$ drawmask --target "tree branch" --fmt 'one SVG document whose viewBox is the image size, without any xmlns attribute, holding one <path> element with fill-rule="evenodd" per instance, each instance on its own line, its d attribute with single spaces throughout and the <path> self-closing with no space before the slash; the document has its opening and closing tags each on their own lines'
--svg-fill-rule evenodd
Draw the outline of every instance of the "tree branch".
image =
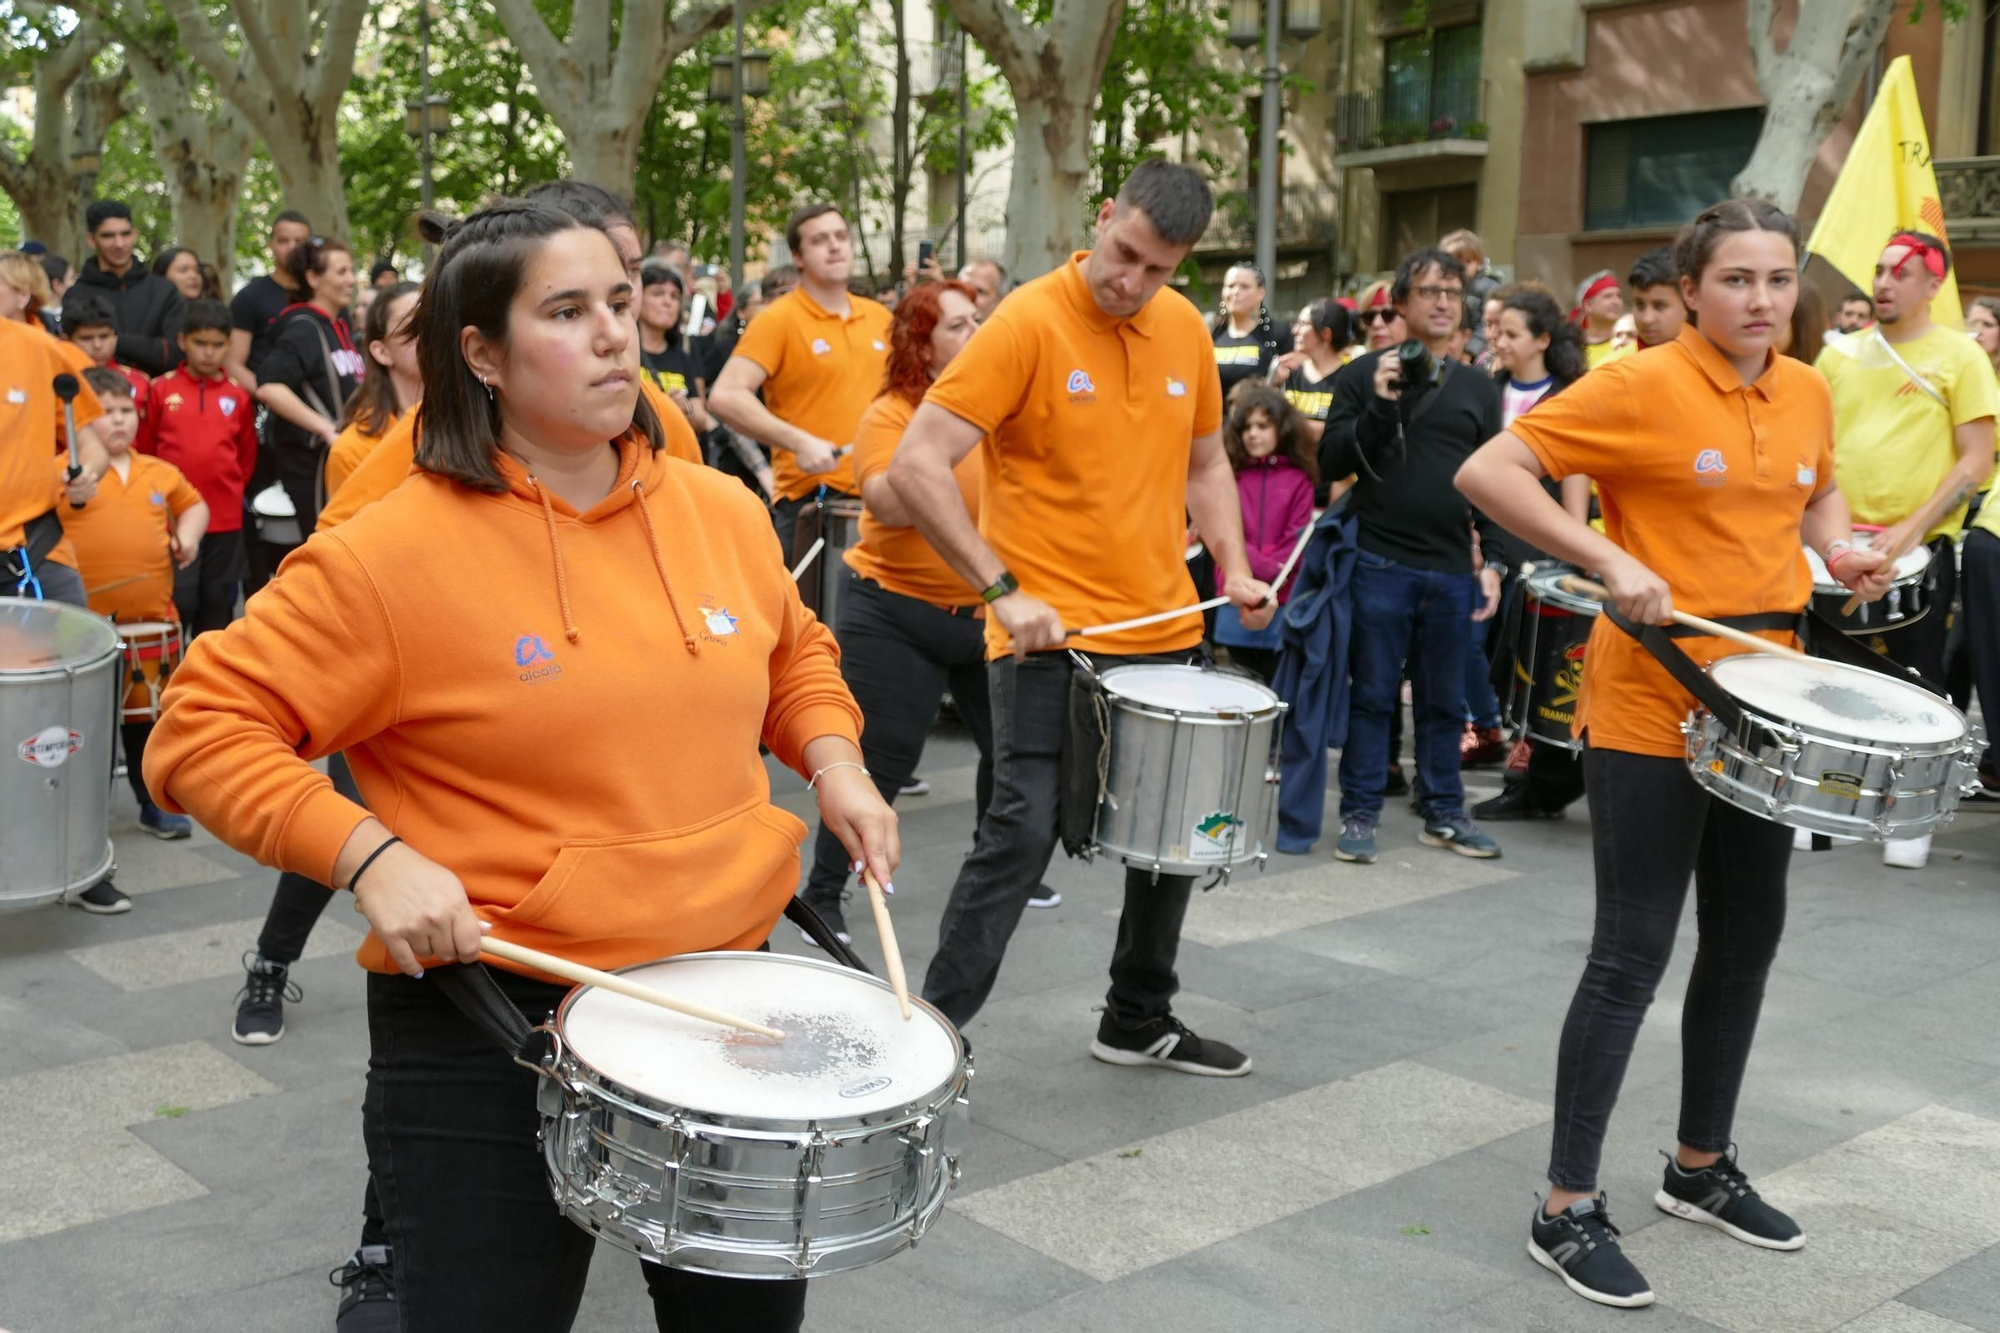
<svg viewBox="0 0 2000 1333">
<path fill-rule="evenodd" d="M 209 21 L 200 0 L 161 0 L 162 6 L 177 28 L 183 48 L 216 81 L 218 94 L 233 104 L 245 107 L 248 115 L 249 101 L 240 90 L 254 79 L 253 60 L 239 62 L 230 56 L 213 25 Z M 263 130 L 262 118 L 252 117 L 259 120 L 259 128 Z"/>
<path fill-rule="evenodd" d="M 609 0 L 573 0 L 567 44 L 573 58 L 584 71 L 586 80 L 594 78 L 597 71 L 608 70 L 612 63 L 611 44 L 611 17 Z M 624 17 L 628 30 L 633 21 L 635 7 L 642 9 L 641 22 L 662 16 L 667 0 L 628 0 L 624 7 Z"/>
<path fill-rule="evenodd" d="M 360 32 L 368 11 L 368 0 L 323 0 L 321 15 L 323 19 L 313 97 L 324 114 L 331 114 L 351 81 Z"/>
<path fill-rule="evenodd" d="M 1029 23 L 1010 0 L 948 0 L 950 11 L 961 27 L 978 42 L 1006 77 L 1011 86 L 1032 80 L 1033 67 L 1048 40 L 1046 33 Z"/>
<path fill-rule="evenodd" d="M 565 117 L 569 108 L 580 104 L 583 96 L 580 79 L 567 51 L 542 18 L 531 0 L 491 0 L 495 13 L 525 62 L 545 105 L 553 112 L 558 104 L 565 105 Z"/>
<path fill-rule="evenodd" d="M 1760 90 L 1767 90 L 1775 52 L 1775 39 L 1772 31 L 1776 11 L 1775 0 L 1748 0 L 1748 27 L 1754 75 Z"/>
<path fill-rule="evenodd" d="M 266 24 L 266 14 L 260 7 L 260 0 L 230 0 L 230 8 L 263 83 L 275 101 L 279 87 L 290 86 L 302 73 L 305 51 L 301 46 L 288 51 L 281 49 L 276 25 Z M 303 20 L 305 0 L 277 0 L 273 5 L 281 26 L 286 19 Z"/>
<path fill-rule="evenodd" d="M 726 0 L 704 5 L 698 4 L 684 10 L 667 25 L 657 61 L 657 71 L 652 78 L 655 89 L 669 64 L 681 54 L 690 49 L 708 35 L 730 25 L 733 17 L 733 6 Z"/>
<path fill-rule="evenodd" d="M 1867 69 L 1884 39 L 1896 5 L 1895 0 L 1862 0 L 1862 5 L 1847 36 L 1832 88 L 1831 101 L 1836 116 L 1841 115 L 1852 101 Z"/>
</svg>

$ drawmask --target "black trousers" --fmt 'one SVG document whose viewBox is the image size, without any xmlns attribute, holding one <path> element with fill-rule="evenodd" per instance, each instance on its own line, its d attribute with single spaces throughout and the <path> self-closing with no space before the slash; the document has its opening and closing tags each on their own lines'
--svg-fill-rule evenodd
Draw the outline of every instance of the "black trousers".
<svg viewBox="0 0 2000 1333">
<path fill-rule="evenodd" d="M 975 820 L 984 813 L 992 793 L 992 723 L 987 691 L 983 620 L 951 612 L 887 590 L 846 570 L 839 600 L 837 635 L 841 650 L 841 672 L 863 714 L 862 751 L 865 764 L 884 800 L 892 804 L 916 768 L 944 692 L 948 689 L 979 750 Z M 813 863 L 802 897 L 813 907 L 838 909 L 849 877 L 849 860 L 839 839 L 822 824 L 817 833 Z"/>
<path fill-rule="evenodd" d="M 314 533 L 319 513 L 325 502 L 325 446 L 316 443 L 309 445 L 286 440 L 278 443 L 273 449 L 277 479 L 293 503 L 302 539 L 309 539 Z"/>
<path fill-rule="evenodd" d="M 2000 537 L 1981 529 L 1974 529 L 1967 535 L 1963 551 L 1963 577 L 1962 598 L 1966 645 L 1972 686 L 1985 717 L 1990 742 L 2000 727 Z M 1994 768 L 1994 751 L 1990 743 L 1981 766 L 1990 771 Z"/>
<path fill-rule="evenodd" d="M 1584 770 L 1578 752 L 1530 740 L 1525 779 L 1531 797 L 1540 808 L 1551 810 L 1564 809 L 1585 794 Z"/>
<path fill-rule="evenodd" d="M 1700 1151 L 1726 1151 L 1768 976 L 1784 926 L 1792 831 L 1713 798 L 1694 784 L 1682 759 L 1587 748 L 1583 763 L 1591 804 L 1597 911 L 1589 958 L 1569 1009 L 1559 1047 L 1549 1180 L 1560 1189 L 1595 1190 L 1603 1141 L 1640 1028 L 1670 958 L 1691 875 L 1696 889 L 1699 941 L 1682 1014 L 1683 1071 L 1678 1133 L 1681 1144 Z"/>
<path fill-rule="evenodd" d="M 334 895 L 331 889 L 295 872 L 281 872 L 267 917 L 258 940 L 258 951 L 265 959 L 289 966 L 301 956 L 311 930 Z M 361 799 L 343 755 L 335 754 L 329 758 L 328 771 L 336 790 L 357 803 Z"/>
<path fill-rule="evenodd" d="M 153 802 L 143 778 L 143 761 L 147 742 L 155 725 L 154 721 L 120 722 L 120 737 L 126 765 L 128 782 L 138 804 L 143 807 Z"/>
<path fill-rule="evenodd" d="M 224 628 L 234 619 L 237 602 L 247 573 L 246 541 L 244 531 L 222 532 L 205 535 L 195 562 L 176 573 L 174 598 L 188 641 L 209 630 Z"/>
<path fill-rule="evenodd" d="M 987 664 L 994 747 L 993 793 L 979 827 L 976 844 L 957 877 L 940 926 L 938 948 L 928 968 L 922 994 L 961 1029 L 981 1009 L 995 983 L 1008 945 L 1057 845 L 1061 754 L 1067 727 L 1071 661 L 1066 652 L 1033 653 L 1019 663 L 1009 656 Z M 1133 1029 L 1168 1014 L 1178 986 L 1175 964 L 1182 925 L 1193 886 L 1191 876 L 1163 875 L 1155 882 L 1149 872 L 1127 867 L 1123 910 L 1111 964 L 1107 1008 L 1114 1021 Z M 1101 665 L 1167 659 L 1098 659 Z"/>
<path fill-rule="evenodd" d="M 1914 625 L 1861 639 L 1900 665 L 1914 668 L 1930 681 L 1941 686 L 1946 682 L 1946 651 L 1951 609 L 1958 582 L 1955 542 L 1950 538 L 1938 538 L 1928 546 L 1936 579 L 1928 614 Z"/>
<path fill-rule="evenodd" d="M 512 1060 L 432 983 L 405 976 L 369 975 L 367 998 L 371 1051 L 363 1109 L 364 1138 L 394 1257 L 402 1327 L 412 1333 L 562 1333 L 572 1327 L 598 1242 L 560 1214 L 552 1200 L 538 1144 L 537 1074 Z M 704 1276 L 641 1263 L 661 1333 L 794 1333 L 802 1327 L 807 1283 Z M 550 1013 L 566 989 L 496 970 L 502 990 L 535 1022 Z"/>
</svg>

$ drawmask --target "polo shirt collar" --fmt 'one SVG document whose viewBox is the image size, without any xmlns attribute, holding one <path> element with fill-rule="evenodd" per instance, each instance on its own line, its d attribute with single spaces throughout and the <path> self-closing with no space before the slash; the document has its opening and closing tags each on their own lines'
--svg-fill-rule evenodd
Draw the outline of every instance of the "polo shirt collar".
<svg viewBox="0 0 2000 1333">
<path fill-rule="evenodd" d="M 1154 304 L 1160 297 L 1159 291 L 1132 317 L 1124 319 L 1107 314 L 1097 303 L 1082 275 L 1082 263 L 1092 253 L 1087 250 L 1074 252 L 1062 271 L 1061 285 L 1076 313 L 1093 332 L 1111 331 L 1121 324 L 1127 325 L 1142 336 L 1151 337 L 1155 326 Z"/>
<path fill-rule="evenodd" d="M 1768 350 L 1765 367 L 1756 380 L 1747 384 L 1743 382 L 1737 369 L 1691 322 L 1684 325 L 1675 341 L 1690 357 L 1720 393 L 1727 394 L 1737 390 L 1754 391 L 1768 401 L 1772 370 L 1780 354 L 1773 349 Z"/>
<path fill-rule="evenodd" d="M 802 304 L 810 317 L 837 322 L 844 322 L 844 318 L 851 318 L 857 313 L 854 298 L 850 297 L 848 316 L 844 317 L 826 309 L 813 299 L 802 282 L 792 293 Z"/>
</svg>

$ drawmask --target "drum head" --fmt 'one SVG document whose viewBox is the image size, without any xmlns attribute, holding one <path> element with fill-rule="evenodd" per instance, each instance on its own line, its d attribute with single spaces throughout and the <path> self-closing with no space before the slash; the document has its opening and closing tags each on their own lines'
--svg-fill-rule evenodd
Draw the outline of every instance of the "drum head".
<svg viewBox="0 0 2000 1333">
<path fill-rule="evenodd" d="M 1866 669 L 1827 661 L 1804 662 L 1759 652 L 1750 652 L 1719 660 L 1708 668 L 1713 679 L 1735 699 L 1766 716 L 1818 732 L 1884 743 L 1933 744 L 1953 741 L 1964 735 L 1968 724 L 1950 703 L 1916 686 Z"/>
<path fill-rule="evenodd" d="M 586 986 L 566 1003 L 560 1036 L 572 1052 L 602 1075 L 628 1088 L 686 1109 L 723 1116 L 782 1121 L 849 1118 L 907 1105 L 948 1081 L 960 1058 L 958 1042 L 948 1025 L 929 1008 L 913 1004 L 913 1017 L 905 1023 L 890 989 L 874 979 L 839 966 L 767 953 L 695 954 L 622 970 L 622 974 L 651 987 L 780 1029 L 786 1034 L 783 1043 L 670 1012 L 612 992 Z"/>
<path fill-rule="evenodd" d="M 1103 685 L 1106 692 L 1144 707 L 1191 713 L 1223 713 L 1260 712 L 1277 706 L 1279 698 L 1263 684 L 1249 678 L 1195 667 L 1169 664 L 1144 664 L 1110 669 L 1103 674 Z"/>
<path fill-rule="evenodd" d="M 127 642 L 138 641 L 154 642 L 178 639 L 180 635 L 180 626 L 169 622 L 143 621 L 132 621 L 117 623 L 118 632 Z"/>
<path fill-rule="evenodd" d="M 80 608 L 58 603 L 16 598 L 0 598 L 0 674 L 15 672 L 38 672 L 87 665 L 119 651 L 119 637 L 108 620 Z"/>
<path fill-rule="evenodd" d="M 1577 576 L 1571 570 L 1557 570 L 1531 574 L 1525 581 L 1529 598 L 1581 615 L 1596 616 L 1601 614 L 1601 604 L 1595 600 L 1570 591 L 1560 586 L 1561 579 Z"/>
</svg>

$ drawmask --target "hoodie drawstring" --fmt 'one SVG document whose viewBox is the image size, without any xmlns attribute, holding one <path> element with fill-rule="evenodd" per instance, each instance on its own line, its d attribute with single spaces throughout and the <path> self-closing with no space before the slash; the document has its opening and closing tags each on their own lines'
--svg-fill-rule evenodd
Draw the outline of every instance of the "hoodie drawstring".
<svg viewBox="0 0 2000 1333">
<path fill-rule="evenodd" d="M 645 495 L 643 481 L 636 477 L 629 483 L 635 497 L 636 506 L 644 524 L 655 568 L 668 600 L 677 625 L 681 630 L 687 650 L 692 655 L 698 655 L 698 644 L 694 635 L 688 630 L 667 574 L 655 527 Z"/>
<path fill-rule="evenodd" d="M 527 478 L 541 503 L 547 525 L 554 564 L 556 581 L 565 636 L 569 643 L 576 644 L 580 639 L 580 629 L 574 624 L 566 581 L 566 571 L 559 540 L 555 516 L 547 492 L 534 477 Z"/>
</svg>

